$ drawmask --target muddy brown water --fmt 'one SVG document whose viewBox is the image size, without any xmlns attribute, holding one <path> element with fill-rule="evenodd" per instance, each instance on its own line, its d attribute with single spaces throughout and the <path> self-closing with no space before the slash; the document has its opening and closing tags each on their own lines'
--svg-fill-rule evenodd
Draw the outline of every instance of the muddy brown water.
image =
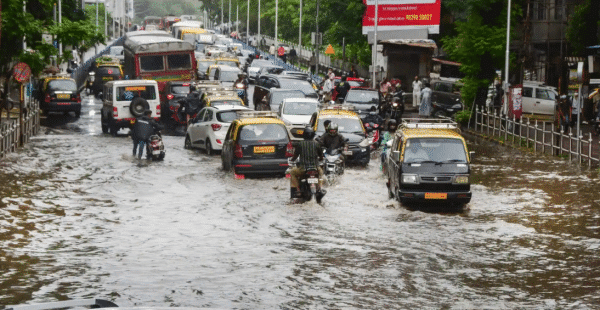
<svg viewBox="0 0 600 310">
<path fill-rule="evenodd" d="M 578 168 L 559 159 L 535 157 L 481 141 L 471 141 L 469 147 L 477 153 L 472 176 L 473 200 L 463 212 L 407 208 L 388 198 L 377 158 L 366 169 L 350 168 L 330 187 L 322 205 L 311 202 L 300 205 L 288 203 L 288 180 L 271 178 L 235 180 L 232 174 L 220 171 L 220 157 L 183 149 L 183 136 L 165 136 L 167 155 L 164 162 L 138 161 L 131 156 L 131 140 L 124 135 L 116 138 L 100 134 L 98 103 L 90 100 L 81 120 L 64 120 L 48 127 L 23 150 L 0 161 L 0 305 L 41 302 L 90 297 L 111 299 L 121 306 L 185 306 L 236 309 L 592 309 L 598 308 L 600 201 L 597 169 Z"/>
</svg>

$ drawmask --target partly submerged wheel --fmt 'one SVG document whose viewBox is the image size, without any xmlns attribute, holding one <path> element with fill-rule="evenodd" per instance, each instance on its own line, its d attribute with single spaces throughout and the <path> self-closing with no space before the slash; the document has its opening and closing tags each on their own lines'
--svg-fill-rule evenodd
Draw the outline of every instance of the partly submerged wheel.
<svg viewBox="0 0 600 310">
<path fill-rule="evenodd" d="M 192 149 L 191 139 L 190 139 L 189 135 L 186 135 L 184 144 L 184 148 L 187 149 Z"/>
<path fill-rule="evenodd" d="M 215 154 L 215 153 L 214 149 L 213 149 L 209 138 L 208 137 L 205 144 L 205 148 L 207 155 L 211 156 L 211 155 Z"/>
</svg>

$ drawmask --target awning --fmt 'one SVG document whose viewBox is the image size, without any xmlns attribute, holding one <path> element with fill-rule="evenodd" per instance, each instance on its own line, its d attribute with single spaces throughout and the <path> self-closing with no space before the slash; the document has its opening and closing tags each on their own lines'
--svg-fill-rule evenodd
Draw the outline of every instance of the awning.
<svg viewBox="0 0 600 310">
<path fill-rule="evenodd" d="M 389 40 L 379 41 L 381 45 L 382 44 L 386 44 L 401 45 L 418 47 L 436 49 L 437 47 L 435 41 L 428 39 L 391 39 Z"/>
<path fill-rule="evenodd" d="M 442 64 L 450 65 L 455 66 L 461 66 L 461 63 L 445 60 L 440 59 L 436 58 L 432 58 L 432 61 L 441 63 Z"/>
</svg>

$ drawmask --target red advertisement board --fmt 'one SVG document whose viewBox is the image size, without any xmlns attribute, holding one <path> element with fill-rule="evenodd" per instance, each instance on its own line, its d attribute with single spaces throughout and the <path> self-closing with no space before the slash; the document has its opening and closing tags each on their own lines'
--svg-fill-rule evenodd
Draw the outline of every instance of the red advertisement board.
<svg viewBox="0 0 600 310">
<path fill-rule="evenodd" d="M 441 0 L 380 0 L 378 7 L 378 31 L 383 30 L 393 30 L 428 28 L 430 33 L 439 33 Z M 363 15 L 363 34 L 374 31 L 375 17 L 375 6 L 373 0 L 362 0 L 367 7 Z"/>
</svg>

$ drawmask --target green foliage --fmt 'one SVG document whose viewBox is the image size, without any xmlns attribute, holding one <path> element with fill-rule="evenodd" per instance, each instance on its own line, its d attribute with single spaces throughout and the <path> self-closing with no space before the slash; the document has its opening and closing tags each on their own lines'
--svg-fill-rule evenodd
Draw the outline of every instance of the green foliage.
<svg viewBox="0 0 600 310">
<path fill-rule="evenodd" d="M 571 52 L 575 55 L 582 56 L 586 55 L 586 47 L 589 46 L 598 44 L 600 33 L 598 29 L 600 25 L 600 13 L 598 10 L 599 5 L 596 0 L 593 3 L 591 0 L 587 0 L 576 7 L 574 13 L 570 15 L 568 26 L 567 25 L 566 37 L 569 42 L 571 48 Z"/>
<path fill-rule="evenodd" d="M 456 122 L 462 125 L 464 125 L 468 124 L 471 114 L 471 110 L 468 109 L 457 112 L 454 116 L 454 118 Z"/>
<path fill-rule="evenodd" d="M 153 16 L 164 17 L 171 14 L 175 16 L 188 15 L 202 15 L 201 7 L 202 3 L 196 0 L 136 0 L 134 3 L 134 7 L 136 15 L 135 22 L 139 24 L 145 16 Z M 232 16 L 235 20 L 235 0 L 232 3 Z M 224 6 L 227 11 L 229 2 L 225 1 Z M 220 7 L 220 0 L 216 4 Z M 213 3 L 209 6 L 214 7 L 215 3 Z M 202 1 L 206 3 L 211 1 Z M 242 12 L 240 5 L 240 13 Z"/>
</svg>

